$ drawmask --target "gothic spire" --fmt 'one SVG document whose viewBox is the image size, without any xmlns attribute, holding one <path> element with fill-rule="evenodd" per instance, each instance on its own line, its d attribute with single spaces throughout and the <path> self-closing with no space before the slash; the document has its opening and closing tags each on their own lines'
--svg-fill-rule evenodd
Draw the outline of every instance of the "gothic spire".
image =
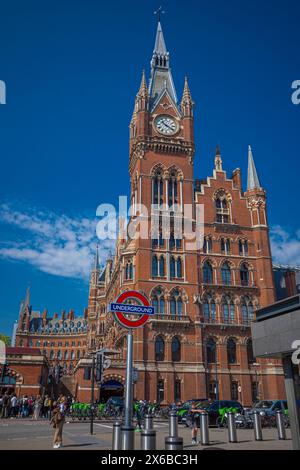
<svg viewBox="0 0 300 470">
<path fill-rule="evenodd" d="M 177 96 L 172 77 L 171 70 L 169 66 L 169 53 L 167 50 L 162 29 L 161 22 L 158 20 L 155 42 L 151 63 L 151 76 L 149 86 L 149 91 L 150 99 L 153 104 L 166 88 L 168 92 L 175 104 L 177 103 Z"/>
<path fill-rule="evenodd" d="M 183 92 L 181 103 L 181 109 L 184 114 L 192 114 L 192 110 L 194 103 L 193 103 L 187 77 L 185 77 L 184 87 Z"/>
<path fill-rule="evenodd" d="M 30 306 L 30 286 L 28 286 L 26 292 L 26 296 L 24 302 L 24 306 L 25 308 Z"/>
<path fill-rule="evenodd" d="M 145 76 L 145 72 L 143 69 L 142 76 L 140 86 L 137 96 L 141 98 L 143 98 L 147 99 L 149 95 L 148 94 L 148 90 Z"/>
<path fill-rule="evenodd" d="M 220 148 L 218 144 L 216 148 L 215 159 L 215 169 L 218 171 L 222 171 L 222 161 L 221 157 Z"/>
<path fill-rule="evenodd" d="M 251 191 L 252 190 L 261 188 L 261 187 L 257 173 L 253 157 L 251 146 L 249 144 L 248 149 L 248 167 L 247 186 L 247 190 Z"/>
</svg>

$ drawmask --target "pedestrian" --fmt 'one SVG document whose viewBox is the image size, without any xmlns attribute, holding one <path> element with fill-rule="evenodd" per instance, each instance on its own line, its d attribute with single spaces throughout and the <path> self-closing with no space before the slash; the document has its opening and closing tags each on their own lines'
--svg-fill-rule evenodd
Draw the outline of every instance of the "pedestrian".
<svg viewBox="0 0 300 470">
<path fill-rule="evenodd" d="M 18 411 L 18 400 L 15 394 L 13 394 L 11 398 L 10 403 L 11 408 L 10 415 L 11 418 L 17 417 Z"/>
<path fill-rule="evenodd" d="M 52 417 L 50 422 L 55 430 L 54 434 L 53 443 L 53 448 L 56 449 L 62 447 L 62 437 L 63 427 L 65 420 L 66 403 L 66 399 L 64 396 L 60 401 L 53 404 L 53 408 Z"/>
<path fill-rule="evenodd" d="M 33 418 L 31 419 L 37 420 L 39 419 L 43 403 L 43 399 L 38 395 L 35 400 L 33 406 Z"/>
<path fill-rule="evenodd" d="M 198 418 L 197 414 L 200 412 L 196 409 L 196 406 L 194 402 L 191 404 L 191 408 L 188 413 L 187 418 L 187 422 L 191 430 L 192 444 L 197 444 L 198 423 Z"/>
<path fill-rule="evenodd" d="M 21 414 L 22 418 L 27 418 L 29 414 L 29 409 L 28 396 L 26 395 L 24 395 L 22 399 L 22 403 L 21 408 L 22 409 Z"/>
<path fill-rule="evenodd" d="M 50 399 L 48 395 L 46 395 L 44 399 L 42 415 L 44 418 L 48 418 L 49 417 L 50 403 Z"/>
<path fill-rule="evenodd" d="M 8 418 L 10 402 L 10 398 L 7 391 L 6 391 L 2 399 L 2 403 L 1 418 L 3 419 Z"/>
</svg>

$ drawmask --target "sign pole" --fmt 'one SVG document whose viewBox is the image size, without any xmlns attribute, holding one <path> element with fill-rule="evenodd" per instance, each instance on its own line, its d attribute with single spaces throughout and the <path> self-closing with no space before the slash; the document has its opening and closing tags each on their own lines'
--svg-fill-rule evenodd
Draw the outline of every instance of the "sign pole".
<svg viewBox="0 0 300 470">
<path fill-rule="evenodd" d="M 91 396 L 90 415 L 90 432 L 91 436 L 93 434 L 94 414 L 94 397 L 95 377 L 95 355 L 93 352 L 92 359 L 91 378 Z"/>
<path fill-rule="evenodd" d="M 125 394 L 125 419 L 124 424 L 122 428 L 122 450 L 134 450 L 134 428 L 132 424 L 133 390 L 133 336 L 131 328 L 127 335 L 127 343 L 126 366 L 126 371 Z"/>
</svg>

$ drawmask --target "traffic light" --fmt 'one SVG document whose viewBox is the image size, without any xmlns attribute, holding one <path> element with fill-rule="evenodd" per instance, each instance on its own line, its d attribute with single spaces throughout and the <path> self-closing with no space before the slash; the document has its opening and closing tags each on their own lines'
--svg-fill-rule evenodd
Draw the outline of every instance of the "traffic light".
<svg viewBox="0 0 300 470">
<path fill-rule="evenodd" d="M 102 378 L 103 368 L 103 358 L 102 354 L 97 354 L 96 357 L 96 380 L 97 382 L 101 382 Z"/>
</svg>

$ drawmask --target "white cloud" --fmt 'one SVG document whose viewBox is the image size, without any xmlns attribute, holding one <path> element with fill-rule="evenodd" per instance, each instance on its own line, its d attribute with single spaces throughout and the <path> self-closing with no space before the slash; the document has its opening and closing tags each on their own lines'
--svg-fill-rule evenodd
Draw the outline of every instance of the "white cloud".
<svg viewBox="0 0 300 470">
<path fill-rule="evenodd" d="M 52 212 L 43 211 L 30 208 L 24 210 L 16 209 L 12 204 L 1 204 L 0 209 L 0 222 L 10 228 L 15 227 L 22 234 L 22 241 L 17 237 L 12 240 L 1 242 L 0 249 L 0 256 L 6 259 L 27 262 L 39 270 L 53 275 L 84 279 L 88 279 L 97 241 L 96 234 L 97 218 L 91 219 L 84 217 L 70 217 L 66 215 L 58 215 Z M 98 241 L 100 263 L 104 264 L 109 251 L 114 248 L 114 240 Z"/>
<path fill-rule="evenodd" d="M 296 266 L 300 266 L 300 230 L 297 230 L 295 234 L 290 233 L 279 225 L 275 225 L 270 229 L 271 247 L 273 262 L 276 263 L 286 265 Z"/>
</svg>

